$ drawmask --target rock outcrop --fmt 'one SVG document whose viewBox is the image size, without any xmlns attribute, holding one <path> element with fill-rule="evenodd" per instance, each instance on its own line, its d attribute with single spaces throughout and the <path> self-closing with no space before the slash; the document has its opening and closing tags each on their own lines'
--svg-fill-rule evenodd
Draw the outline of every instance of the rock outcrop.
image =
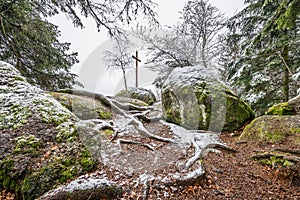
<svg viewBox="0 0 300 200">
<path fill-rule="evenodd" d="M 89 152 L 83 145 L 76 131 L 75 123 L 79 120 L 77 117 L 48 94 L 36 87 L 29 84 L 14 67 L 4 62 L 0 62 L 0 136 L 0 188 L 10 191 L 16 194 L 15 199 L 34 199 L 58 185 L 94 169 L 96 164 Z"/>
<path fill-rule="evenodd" d="M 134 100 L 129 100 L 132 99 L 136 99 L 144 102 L 149 105 L 152 105 L 155 101 L 156 103 L 156 98 L 154 94 L 149 90 L 142 88 L 133 88 L 131 87 L 127 89 L 129 90 L 123 90 L 119 92 L 114 96 L 119 100 L 118 98 L 122 97 L 129 98 L 127 101 L 129 101 L 135 105 Z M 140 105 L 143 103 L 139 102 L 139 106 Z M 123 100 L 120 101 L 124 101 L 124 98 Z"/>
<path fill-rule="evenodd" d="M 268 109 L 265 116 L 258 117 L 254 120 L 246 127 L 241 135 L 241 139 L 252 139 L 262 141 L 274 142 L 279 141 L 285 140 L 287 138 L 293 138 L 289 140 L 292 140 L 300 146 L 300 95 L 297 96 L 289 101 L 277 104 Z"/>
<path fill-rule="evenodd" d="M 174 69 L 165 82 L 162 89 L 162 101 L 164 118 L 170 122 L 181 125 L 190 129 L 200 129 L 220 132 L 221 131 L 231 131 L 239 129 L 247 122 L 254 118 L 254 113 L 250 107 L 246 103 L 241 100 L 224 84 L 219 80 L 217 71 L 194 67 L 186 67 Z"/>
</svg>

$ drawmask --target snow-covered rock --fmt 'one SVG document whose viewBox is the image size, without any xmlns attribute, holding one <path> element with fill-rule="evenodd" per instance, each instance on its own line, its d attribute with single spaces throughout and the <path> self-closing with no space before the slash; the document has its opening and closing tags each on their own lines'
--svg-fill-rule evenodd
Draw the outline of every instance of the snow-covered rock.
<svg viewBox="0 0 300 200">
<path fill-rule="evenodd" d="M 244 102 L 239 99 L 221 80 L 218 71 L 211 69 L 205 69 L 198 66 L 194 67 L 175 68 L 165 81 L 162 90 L 162 101 L 164 117 L 167 121 L 175 123 L 191 129 L 201 129 L 219 132 L 224 131 L 233 131 L 243 126 L 248 121 L 254 119 L 254 113 L 250 107 Z"/>
<path fill-rule="evenodd" d="M 89 171 L 93 169 L 96 163 L 91 157 L 90 153 L 85 149 L 76 131 L 75 124 L 79 119 L 77 117 L 48 94 L 42 90 L 29 84 L 16 68 L 9 64 L 0 61 L 0 136 L 0 187 L 16 194 L 16 199 L 35 199 L 55 186 Z"/>
</svg>

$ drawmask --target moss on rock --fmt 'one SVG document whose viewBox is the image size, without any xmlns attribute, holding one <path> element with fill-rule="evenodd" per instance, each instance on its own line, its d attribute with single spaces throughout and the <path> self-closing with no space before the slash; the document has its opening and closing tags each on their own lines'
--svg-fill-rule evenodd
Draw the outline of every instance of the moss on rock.
<svg viewBox="0 0 300 200">
<path fill-rule="evenodd" d="M 83 120 L 92 119 L 110 119 L 112 118 L 112 114 L 110 110 L 110 109 L 105 106 L 99 101 L 98 100 L 87 97 L 70 94 L 54 92 L 49 93 L 64 106 L 72 112 L 79 118 Z"/>
<path fill-rule="evenodd" d="M 13 159 L 5 159 L 0 161 L 0 185 L 9 191 L 14 191 L 19 192 L 20 190 L 19 183 L 18 185 L 18 180 L 15 178 L 11 172 L 13 171 L 14 163 L 15 163 Z"/>
<path fill-rule="evenodd" d="M 33 153 L 37 151 L 41 148 L 41 141 L 33 135 L 28 135 L 30 136 L 23 136 L 17 137 L 15 141 L 16 145 L 16 146 L 14 150 L 15 153 L 21 153 L 19 152 L 28 153 Z"/>
<path fill-rule="evenodd" d="M 38 171 L 32 173 L 25 178 L 22 182 L 20 194 L 25 199 L 31 199 L 36 198 L 40 196 L 46 192 L 52 189 L 56 186 L 67 181 L 75 178 L 92 170 L 96 167 L 96 163 L 91 157 L 89 153 L 83 152 L 80 159 L 75 157 L 66 159 L 59 159 L 45 166 Z"/>
<path fill-rule="evenodd" d="M 250 139 L 263 142 L 277 142 L 285 139 L 290 136 L 292 137 L 292 140 L 296 141 L 300 139 L 300 117 L 299 115 L 291 116 L 274 116 L 266 115 L 268 116 L 264 116 L 254 119 L 250 124 L 246 126 L 243 132 L 240 137 L 241 140 Z"/>
<path fill-rule="evenodd" d="M 275 104 L 275 105 L 268 109 L 268 111 L 264 114 L 269 115 L 293 115 L 294 113 L 293 107 L 288 104 L 288 102 L 284 102 L 284 103 Z"/>
<path fill-rule="evenodd" d="M 236 96 L 233 93 L 229 88 L 212 75 L 205 78 L 205 74 L 199 69 L 191 67 L 185 68 L 175 69 L 166 81 L 162 89 L 162 101 L 164 118 L 168 121 L 178 124 L 190 129 L 198 129 L 216 131 L 232 131 L 241 128 L 246 122 L 251 120 L 255 117 L 254 113 L 250 107 Z"/>
<path fill-rule="evenodd" d="M 0 77 L 1 81 L 0 92 L 0 102 L 2 106 L 0 108 L 0 129 L 1 135 L 0 146 L 5 147 L 0 149 L 0 188 L 12 192 L 16 194 L 15 199 L 29 200 L 34 199 L 56 186 L 69 180 L 95 169 L 96 163 L 82 143 L 77 132 L 75 124 L 79 119 L 72 113 L 52 97 L 40 89 L 30 85 L 13 66 L 0 61 Z M 107 116 L 103 112 L 102 116 Z"/>
<path fill-rule="evenodd" d="M 290 100 L 287 102 L 285 102 L 273 105 L 272 107 L 268 109 L 268 111 L 264 114 L 269 115 L 300 115 L 300 95 L 299 95 L 294 98 Z"/>
</svg>

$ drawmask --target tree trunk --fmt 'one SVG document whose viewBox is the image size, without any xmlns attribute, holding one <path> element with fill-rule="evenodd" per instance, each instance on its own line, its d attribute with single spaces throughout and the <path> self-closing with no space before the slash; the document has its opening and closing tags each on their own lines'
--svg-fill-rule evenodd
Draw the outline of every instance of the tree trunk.
<svg viewBox="0 0 300 200">
<path fill-rule="evenodd" d="M 290 76 L 288 67 L 284 65 L 284 69 L 283 86 L 284 100 L 285 102 L 289 100 L 289 82 L 290 84 L 289 76 L 289 74 Z M 282 57 L 283 57 L 285 62 L 288 63 L 289 63 L 288 60 L 288 48 L 286 44 L 283 48 L 283 50 Z"/>
<path fill-rule="evenodd" d="M 124 68 L 122 68 L 123 76 L 124 82 L 125 90 L 128 90 L 126 77 L 126 73 Z"/>
<path fill-rule="evenodd" d="M 203 36 L 202 45 L 202 49 L 201 56 L 203 65 L 206 69 L 208 66 L 207 67 L 206 55 L 205 51 L 206 45 L 206 38 L 207 37 Z"/>
</svg>

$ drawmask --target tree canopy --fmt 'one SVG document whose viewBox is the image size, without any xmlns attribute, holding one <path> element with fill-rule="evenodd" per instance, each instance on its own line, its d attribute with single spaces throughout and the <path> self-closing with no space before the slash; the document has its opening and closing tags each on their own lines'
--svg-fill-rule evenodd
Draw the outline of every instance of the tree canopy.
<svg viewBox="0 0 300 200">
<path fill-rule="evenodd" d="M 125 23 L 129 23 L 136 18 L 137 14 L 144 14 L 149 18 L 151 22 L 156 23 L 156 15 L 152 8 L 155 4 L 150 0 L 122 0 L 118 1 L 110 0 L 94 1 L 88 0 L 84 1 L 78 0 L 73 1 L 61 0 L 0 0 L 0 59 L 8 62 L 14 65 L 30 82 L 48 90 L 55 90 L 59 88 L 68 88 L 73 86 L 76 82 L 76 75 L 70 73 L 70 69 L 77 61 L 76 57 L 77 53 L 69 53 L 70 43 L 62 43 L 57 40 L 60 35 L 58 27 L 48 21 L 47 18 L 52 16 L 61 12 L 65 13 L 75 26 L 83 28 L 82 17 L 92 17 L 95 21 L 98 28 L 106 28 L 111 36 L 122 32 L 121 25 Z"/>
</svg>

